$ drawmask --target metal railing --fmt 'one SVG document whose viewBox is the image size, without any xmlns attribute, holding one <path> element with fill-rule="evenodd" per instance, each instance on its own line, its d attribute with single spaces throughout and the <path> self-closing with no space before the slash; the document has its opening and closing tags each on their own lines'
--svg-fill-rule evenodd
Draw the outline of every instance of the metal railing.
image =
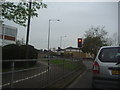
<svg viewBox="0 0 120 90">
<path fill-rule="evenodd" d="M 9 62 L 11 65 L 11 71 L 9 71 L 1 73 L 0 74 L 2 74 L 2 86 L 0 86 L 0 87 L 5 88 L 43 88 L 47 87 L 53 83 L 54 82 L 66 76 L 71 74 L 77 70 L 81 67 L 82 60 L 80 59 L 73 59 L 57 58 L 51 58 L 50 60 L 50 64 L 48 67 L 48 64 L 47 59 L 33 60 L 3 60 L 3 63 Z M 21 62 L 27 62 L 25 61 L 30 62 L 37 62 L 33 65 L 35 66 L 30 66 L 29 68 L 27 67 L 23 69 L 23 68 L 21 69 L 17 67 L 16 68 L 16 63 Z M 54 63 L 56 59 L 57 62 L 59 62 L 60 59 L 63 63 L 55 63 Z M 23 65 L 28 65 L 27 63 Z M 54 60 L 54 62 L 51 61 Z M 49 71 L 48 69 L 49 66 Z M 4 67 L 3 70 L 4 72 Z"/>
</svg>

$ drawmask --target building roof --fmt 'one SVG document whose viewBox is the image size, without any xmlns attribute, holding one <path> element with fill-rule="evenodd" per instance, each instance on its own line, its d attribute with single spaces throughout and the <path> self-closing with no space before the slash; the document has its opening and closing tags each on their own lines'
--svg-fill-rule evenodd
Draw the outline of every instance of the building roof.
<svg viewBox="0 0 120 90">
<path fill-rule="evenodd" d="M 72 47 L 68 47 L 65 49 L 70 49 L 79 50 L 79 48 Z"/>
</svg>

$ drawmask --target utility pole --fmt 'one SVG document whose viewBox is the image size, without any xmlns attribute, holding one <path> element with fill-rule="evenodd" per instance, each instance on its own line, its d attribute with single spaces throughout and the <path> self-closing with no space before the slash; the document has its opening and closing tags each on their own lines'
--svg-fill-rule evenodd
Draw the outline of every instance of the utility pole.
<svg viewBox="0 0 120 90">
<path fill-rule="evenodd" d="M 26 43 L 26 60 L 28 57 L 28 46 L 29 36 L 30 26 L 31 14 L 31 10 L 30 12 L 31 8 L 32 1 L 30 0 L 29 3 L 29 12 L 28 19 L 27 30 Z"/>
</svg>

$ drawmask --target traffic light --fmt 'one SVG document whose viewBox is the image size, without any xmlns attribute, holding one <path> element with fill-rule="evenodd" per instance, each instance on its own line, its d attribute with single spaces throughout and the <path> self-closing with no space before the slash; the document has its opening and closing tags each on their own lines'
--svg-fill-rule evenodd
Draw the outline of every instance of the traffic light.
<svg viewBox="0 0 120 90">
<path fill-rule="evenodd" d="M 82 38 L 78 38 L 78 47 L 81 48 L 82 46 Z"/>
</svg>

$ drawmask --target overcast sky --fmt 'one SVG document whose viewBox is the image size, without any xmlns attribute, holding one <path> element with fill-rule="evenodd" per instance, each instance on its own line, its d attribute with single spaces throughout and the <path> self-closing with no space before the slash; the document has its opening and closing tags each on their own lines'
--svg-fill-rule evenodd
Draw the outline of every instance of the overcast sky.
<svg viewBox="0 0 120 90">
<path fill-rule="evenodd" d="M 77 47 L 77 38 L 82 37 L 84 37 L 85 31 L 89 29 L 92 26 L 96 27 L 99 26 L 105 26 L 105 30 L 108 32 L 108 36 L 113 37 L 114 32 L 118 32 L 118 3 L 116 2 L 47 2 L 45 3 L 49 6 L 45 9 L 40 9 L 38 12 L 39 16 L 38 18 L 34 18 L 31 20 L 31 24 L 30 33 L 29 43 L 39 49 L 47 49 L 47 45 L 48 31 L 48 25 L 49 19 L 60 19 L 60 21 L 59 22 L 55 21 L 51 21 L 50 47 L 51 48 L 56 48 L 60 46 L 60 38 L 62 35 L 62 47 L 64 48 L 70 46 Z M 26 41 L 26 28 L 22 27 L 11 22 L 9 22 L 5 20 L 4 24 L 12 25 L 16 27 L 18 27 L 18 39 L 24 38 Z M 66 37 L 63 36 L 67 35 L 66 36 Z"/>
</svg>

